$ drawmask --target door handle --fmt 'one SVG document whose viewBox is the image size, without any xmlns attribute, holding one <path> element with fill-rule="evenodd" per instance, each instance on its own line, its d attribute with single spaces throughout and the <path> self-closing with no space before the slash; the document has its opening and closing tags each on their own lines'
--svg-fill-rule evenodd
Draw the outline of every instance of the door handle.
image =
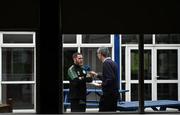
<svg viewBox="0 0 180 115">
<path fill-rule="evenodd" d="M 156 78 L 160 78 L 160 76 L 156 76 Z"/>
</svg>

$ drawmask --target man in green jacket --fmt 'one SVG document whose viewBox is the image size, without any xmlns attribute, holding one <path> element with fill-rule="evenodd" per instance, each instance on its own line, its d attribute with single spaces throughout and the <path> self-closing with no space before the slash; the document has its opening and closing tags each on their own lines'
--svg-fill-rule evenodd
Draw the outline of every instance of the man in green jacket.
<svg viewBox="0 0 180 115">
<path fill-rule="evenodd" d="M 83 57 L 81 53 L 74 53 L 72 57 L 73 57 L 74 64 L 68 69 L 68 73 L 70 84 L 70 98 L 71 108 L 71 112 L 85 112 L 86 108 L 86 82 L 92 82 L 92 76 L 94 75 L 90 74 L 87 74 L 87 72 L 83 67 Z"/>
</svg>

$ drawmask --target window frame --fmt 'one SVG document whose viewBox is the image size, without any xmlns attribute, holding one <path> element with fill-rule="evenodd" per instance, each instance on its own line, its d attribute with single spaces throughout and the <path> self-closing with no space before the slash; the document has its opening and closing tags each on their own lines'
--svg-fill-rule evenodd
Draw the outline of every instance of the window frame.
<svg viewBox="0 0 180 115">
<path fill-rule="evenodd" d="M 33 87 L 33 92 L 32 99 L 34 99 L 33 104 L 34 102 L 34 108 L 32 109 L 13 109 L 13 113 L 36 113 L 36 47 L 35 46 L 36 42 L 35 44 L 36 33 L 34 32 L 23 31 L 21 32 L 17 31 L 19 32 L 14 31 L 12 32 L 0 31 L 0 54 L 1 52 L 0 57 L 0 69 L 1 67 L 0 72 L 0 103 L 2 103 L 2 85 L 15 84 L 31 84 Z M 33 48 L 34 52 L 33 54 L 34 60 L 34 76 L 33 80 L 29 81 L 2 81 L 2 48 Z M 3 34 L 32 34 L 33 36 L 33 43 L 3 43 Z"/>
</svg>

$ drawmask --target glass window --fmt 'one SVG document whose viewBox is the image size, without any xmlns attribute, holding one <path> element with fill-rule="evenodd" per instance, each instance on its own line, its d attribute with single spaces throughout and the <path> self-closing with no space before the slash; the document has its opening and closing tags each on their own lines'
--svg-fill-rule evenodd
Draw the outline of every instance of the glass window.
<svg viewBox="0 0 180 115">
<path fill-rule="evenodd" d="M 120 94 L 121 98 L 120 96 L 121 100 L 121 101 L 125 101 L 125 99 L 126 93 L 122 93 Z M 123 83 L 122 84 L 122 90 L 126 90 L 126 89 L 125 85 L 127 84 Z"/>
<path fill-rule="evenodd" d="M 82 43 L 110 43 L 110 35 L 108 34 L 86 34 L 82 35 Z"/>
<path fill-rule="evenodd" d="M 138 97 L 138 84 L 131 84 L 131 101 L 138 101 L 139 100 Z M 144 91 L 144 100 L 152 100 L 151 94 L 152 92 L 151 84 L 144 84 L 144 89 L 147 89 L 145 90 Z"/>
<path fill-rule="evenodd" d="M 99 60 L 97 56 L 97 49 L 99 48 L 81 48 L 81 51 L 84 57 L 84 62 L 85 66 L 86 64 L 90 66 L 91 70 L 98 72 L 102 72 L 102 64 Z M 110 57 L 112 55 L 111 52 L 111 48 L 109 48 L 110 53 Z"/>
<path fill-rule="evenodd" d="M 3 34 L 3 43 L 33 43 L 33 34 Z"/>
<path fill-rule="evenodd" d="M 145 34 L 144 37 L 144 44 L 152 44 L 152 34 Z"/>
<path fill-rule="evenodd" d="M 63 37 L 63 43 L 76 43 L 76 34 L 63 34 L 62 39 Z"/>
<path fill-rule="evenodd" d="M 157 44 L 180 44 L 180 34 L 157 34 L 155 35 L 156 43 Z"/>
<path fill-rule="evenodd" d="M 70 80 L 68 78 L 68 74 L 67 73 L 70 66 L 73 65 L 74 62 L 73 61 L 72 57 L 73 53 L 76 53 L 77 52 L 77 48 L 64 48 L 64 80 Z"/>
<path fill-rule="evenodd" d="M 121 36 L 122 40 L 122 44 L 138 44 L 138 35 L 132 34 L 125 34 L 127 35 L 124 34 Z"/>
<path fill-rule="evenodd" d="M 122 44 L 138 44 L 139 35 L 135 34 L 122 34 L 121 39 L 122 37 Z M 144 44 L 152 44 L 152 35 L 148 34 L 145 34 L 144 37 Z"/>
<path fill-rule="evenodd" d="M 174 83 L 175 84 L 171 83 L 172 84 L 165 83 L 159 84 L 161 83 L 157 84 L 157 96 L 158 100 L 164 100 L 162 99 L 167 100 L 178 100 L 178 84 Z"/>
<path fill-rule="evenodd" d="M 32 48 L 2 48 L 2 80 L 5 81 L 29 81 L 34 80 L 34 49 Z"/>
<path fill-rule="evenodd" d="M 139 64 L 139 57 L 138 50 L 131 50 L 131 80 L 138 80 L 138 76 Z M 146 80 L 150 80 L 151 78 L 151 50 L 144 50 L 144 79 Z"/>
<path fill-rule="evenodd" d="M 178 65 L 177 54 L 177 50 L 157 50 L 157 75 L 158 77 L 156 78 L 161 79 L 163 80 L 164 78 L 165 80 L 168 79 L 178 79 L 178 69 L 177 71 Z"/>
<path fill-rule="evenodd" d="M 34 87 L 33 85 L 25 84 L 10 84 L 6 85 L 2 85 L 2 102 L 5 103 L 8 98 L 12 98 L 13 100 L 13 109 L 34 109 Z"/>
<path fill-rule="evenodd" d="M 122 54 L 122 58 L 121 63 L 122 63 L 121 70 L 122 76 L 122 80 L 125 80 L 125 60 L 126 62 L 125 53 L 125 47 L 123 47 L 121 48 L 122 52 L 121 50 Z"/>
</svg>

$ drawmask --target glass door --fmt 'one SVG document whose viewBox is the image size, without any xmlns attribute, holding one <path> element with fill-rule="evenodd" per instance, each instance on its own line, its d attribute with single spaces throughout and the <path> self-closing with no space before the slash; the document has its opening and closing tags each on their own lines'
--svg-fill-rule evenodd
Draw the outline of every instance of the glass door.
<svg viewBox="0 0 180 115">
<path fill-rule="evenodd" d="M 145 83 L 144 89 L 145 87 L 144 94 L 144 99 L 147 100 L 180 100 L 180 80 L 179 76 L 180 68 L 179 60 L 180 56 L 180 48 L 176 47 L 159 47 L 161 46 L 155 47 L 146 47 L 145 45 L 144 50 L 144 85 Z M 126 69 L 126 89 L 130 90 L 130 92 L 126 93 L 125 101 L 137 101 L 138 99 L 138 72 L 139 66 L 138 51 L 138 47 L 134 47 L 130 46 L 126 48 L 126 62 L 125 62 L 127 66 Z"/>
<path fill-rule="evenodd" d="M 155 53 L 155 68 L 154 84 L 154 89 L 155 89 L 157 93 L 154 97 L 155 100 L 178 100 L 180 99 L 179 88 L 178 90 L 179 84 L 177 84 L 180 83 L 179 81 L 178 83 L 179 79 L 179 72 L 178 74 L 179 62 L 178 64 L 179 60 L 179 49 L 175 47 L 158 47 L 154 49 Z"/>
<path fill-rule="evenodd" d="M 128 66 L 127 65 L 126 72 L 126 80 L 127 84 L 126 85 L 126 89 L 130 90 L 130 92 L 128 93 L 126 93 L 126 101 L 137 101 L 138 99 L 138 76 L 139 64 L 139 60 L 138 47 L 128 47 L 127 49 L 126 62 Z M 144 72 L 145 86 L 144 86 L 146 90 L 144 90 L 145 92 L 145 100 L 152 100 L 152 93 L 153 91 L 152 86 L 153 82 L 152 77 L 152 57 L 153 53 L 152 52 L 152 48 L 146 47 L 144 51 Z"/>
</svg>

